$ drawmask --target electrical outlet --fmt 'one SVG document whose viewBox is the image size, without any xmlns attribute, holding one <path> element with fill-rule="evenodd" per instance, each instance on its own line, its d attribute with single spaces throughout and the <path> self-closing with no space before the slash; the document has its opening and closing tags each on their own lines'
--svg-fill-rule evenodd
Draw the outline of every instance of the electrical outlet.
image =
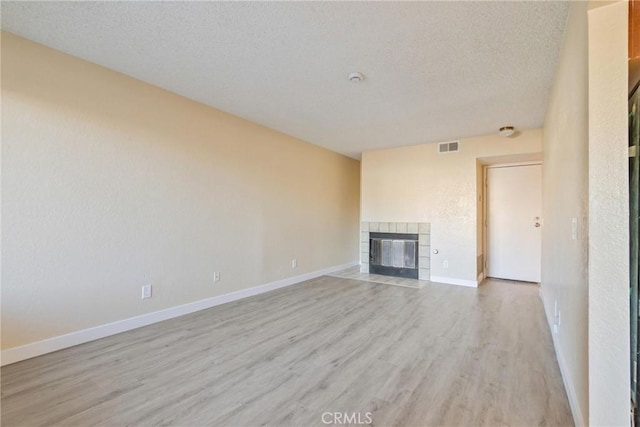
<svg viewBox="0 0 640 427">
<path fill-rule="evenodd" d="M 141 299 L 147 299 L 152 297 L 152 286 L 150 285 L 143 285 L 142 288 Z"/>
<path fill-rule="evenodd" d="M 220 272 L 214 272 L 213 275 L 213 281 L 216 282 L 220 281 Z"/>
<path fill-rule="evenodd" d="M 291 264 L 291 268 L 294 269 L 297 267 L 297 259 L 292 259 Z"/>
<path fill-rule="evenodd" d="M 443 262 L 443 266 L 444 268 L 448 268 L 449 266 L 448 260 L 444 260 Z"/>
</svg>

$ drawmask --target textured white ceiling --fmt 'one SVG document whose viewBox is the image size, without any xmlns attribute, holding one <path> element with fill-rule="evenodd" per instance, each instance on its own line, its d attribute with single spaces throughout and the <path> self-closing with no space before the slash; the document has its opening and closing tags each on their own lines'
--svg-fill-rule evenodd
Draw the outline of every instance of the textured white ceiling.
<svg viewBox="0 0 640 427">
<path fill-rule="evenodd" d="M 492 133 L 505 124 L 522 129 L 542 126 L 562 40 L 568 7 L 567 2 L 145 2 L 1 2 L 3 29 L 215 107 L 341 153 L 356 157 L 364 150 L 440 141 Z M 364 73 L 367 79 L 358 85 L 348 82 L 347 75 L 355 70 Z"/>
</svg>

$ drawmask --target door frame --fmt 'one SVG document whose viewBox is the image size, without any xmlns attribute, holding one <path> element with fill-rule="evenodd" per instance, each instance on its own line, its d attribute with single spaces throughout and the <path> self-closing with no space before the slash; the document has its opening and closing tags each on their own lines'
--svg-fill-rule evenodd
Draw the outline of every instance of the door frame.
<svg viewBox="0 0 640 427">
<path fill-rule="evenodd" d="M 490 255 L 488 252 L 488 205 L 487 201 L 488 187 L 488 169 L 514 167 L 537 165 L 543 165 L 543 161 L 539 160 L 535 161 L 515 162 L 511 162 L 492 164 L 484 164 L 482 174 L 483 178 L 482 187 L 483 185 L 482 200 L 482 225 L 478 225 L 482 227 L 482 237 L 483 259 L 482 274 L 483 278 L 488 278 L 488 259 Z M 544 219 L 541 215 L 540 222 L 543 229 L 544 227 Z"/>
</svg>

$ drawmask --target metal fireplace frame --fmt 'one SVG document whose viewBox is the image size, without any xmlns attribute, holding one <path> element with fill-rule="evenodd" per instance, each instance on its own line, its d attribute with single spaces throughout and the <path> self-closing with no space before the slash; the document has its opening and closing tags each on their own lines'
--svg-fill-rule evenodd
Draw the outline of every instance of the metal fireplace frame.
<svg viewBox="0 0 640 427">
<path fill-rule="evenodd" d="M 376 274 L 414 279 L 418 279 L 419 275 L 419 256 L 418 252 L 419 238 L 419 234 L 407 233 L 396 233 L 370 232 L 369 237 L 369 273 Z M 387 257 L 391 256 L 392 260 L 384 263 L 382 249 L 383 245 L 382 241 L 391 241 L 391 254 L 387 254 Z M 407 253 L 413 252 L 413 267 L 405 263 Z M 407 252 L 407 242 L 413 245 L 413 251 L 409 247 L 409 252 Z M 402 246 L 402 254 L 401 255 L 396 251 Z M 401 246 L 397 243 L 402 242 Z M 379 258 L 379 264 L 377 263 Z"/>
</svg>

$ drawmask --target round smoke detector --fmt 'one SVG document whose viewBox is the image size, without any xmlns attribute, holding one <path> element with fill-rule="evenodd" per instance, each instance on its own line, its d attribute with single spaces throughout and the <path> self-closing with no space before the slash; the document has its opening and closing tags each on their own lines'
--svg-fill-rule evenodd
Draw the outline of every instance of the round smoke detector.
<svg viewBox="0 0 640 427">
<path fill-rule="evenodd" d="M 358 72 L 355 72 L 350 74 L 349 73 L 348 80 L 353 83 L 358 83 L 364 80 L 364 76 L 362 73 Z"/>
</svg>

